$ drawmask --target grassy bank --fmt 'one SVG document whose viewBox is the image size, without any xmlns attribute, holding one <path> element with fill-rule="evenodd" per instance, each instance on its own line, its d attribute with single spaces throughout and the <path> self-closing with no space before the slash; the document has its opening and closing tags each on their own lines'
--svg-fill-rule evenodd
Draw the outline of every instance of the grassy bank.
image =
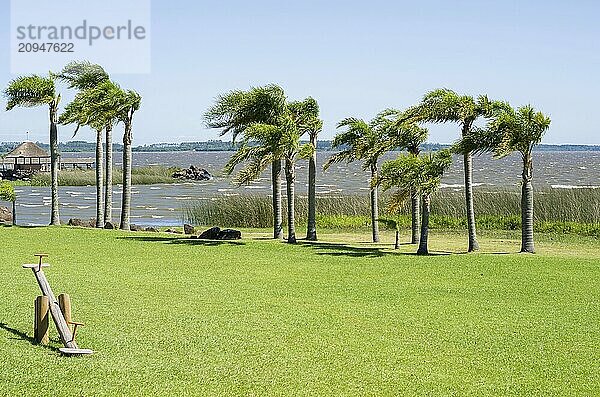
<svg viewBox="0 0 600 397">
<path fill-rule="evenodd" d="M 247 234 L 242 242 L 217 244 L 159 234 L 127 234 L 119 232 L 62 228 L 0 228 L 4 245 L 0 271 L 0 349 L 4 357 L 0 366 L 1 395 L 13 396 L 133 395 L 137 396 L 222 395 L 457 395 L 588 396 L 600 394 L 600 373 L 598 369 L 600 298 L 599 242 L 583 238 L 579 243 L 539 243 L 537 256 L 510 254 L 520 246 L 516 240 L 481 238 L 483 253 L 471 255 L 438 255 L 424 258 L 407 255 L 415 247 L 405 246 L 397 253 L 381 245 L 363 244 L 369 234 L 321 233 L 323 242 L 293 246 L 263 239 L 269 232 Z M 58 357 L 55 328 L 51 327 L 51 347 L 32 345 L 32 304 L 39 291 L 32 273 L 19 265 L 30 262 L 38 250 L 50 253 L 48 278 L 56 293 L 67 292 L 72 296 L 74 318 L 87 324 L 78 331 L 78 344 L 96 351 L 92 356 L 72 359 Z M 464 243 L 457 235 L 433 234 L 431 245 L 435 251 L 462 252 Z M 510 252 L 505 255 L 494 255 L 490 252 Z"/>
<path fill-rule="evenodd" d="M 132 183 L 135 185 L 143 185 L 167 183 L 172 183 L 176 180 L 172 179 L 172 175 L 178 168 L 155 166 L 149 166 L 147 167 L 136 167 L 132 169 Z M 95 185 L 96 181 L 95 170 L 61 170 L 59 173 L 59 185 L 64 186 L 84 186 Z M 33 177 L 30 184 L 34 186 L 50 186 L 51 182 L 51 175 L 48 173 L 39 173 Z M 122 169 L 116 168 L 113 172 L 113 184 L 122 184 Z"/>
<path fill-rule="evenodd" d="M 537 191 L 535 198 L 535 229 L 540 232 L 562 232 L 596 236 L 600 237 L 600 189 L 554 189 Z M 224 225 L 232 227 L 252 227 L 261 228 L 270 227 L 272 223 L 272 205 L 270 197 L 248 196 L 241 195 L 200 200 L 188 204 L 184 209 L 184 218 L 188 223 L 208 225 Z M 517 230 L 521 227 L 520 210 L 520 194 L 515 191 L 499 191 L 491 192 L 475 188 L 475 204 L 478 226 L 483 229 Z M 318 223 L 320 227 L 348 229 L 358 229 L 369 226 L 370 220 L 370 209 L 368 195 L 362 196 L 320 197 L 317 202 Z M 444 189 L 433 196 L 431 226 L 435 229 L 466 229 L 466 220 L 464 214 L 464 193 L 448 189 Z M 307 198 L 299 198 L 296 202 L 297 222 L 301 225 L 306 223 L 307 209 Z M 403 227 L 408 228 L 410 223 L 408 202 L 399 215 L 395 215 Z M 383 216 L 390 216 L 385 214 L 386 199 L 384 195 L 380 204 Z"/>
</svg>

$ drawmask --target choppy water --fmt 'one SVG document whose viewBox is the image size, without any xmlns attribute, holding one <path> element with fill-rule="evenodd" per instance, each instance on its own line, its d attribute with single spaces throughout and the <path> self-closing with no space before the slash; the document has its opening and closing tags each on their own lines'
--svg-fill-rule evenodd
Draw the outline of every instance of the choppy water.
<svg viewBox="0 0 600 397">
<path fill-rule="evenodd" d="M 232 185 L 229 178 L 223 176 L 222 169 L 232 152 L 175 152 L 171 153 L 133 153 L 134 166 L 162 165 L 187 167 L 192 164 L 205 168 L 216 177 L 212 181 L 193 183 L 181 183 L 162 185 L 134 186 L 132 198 L 132 222 L 137 224 L 159 226 L 181 224 L 181 210 L 186 201 L 200 199 L 209 199 L 216 196 L 245 194 L 270 195 L 270 179 L 268 173 L 248 186 L 236 188 Z M 600 187 L 600 152 L 540 152 L 534 154 L 534 183 L 537 188 L 559 188 Z M 335 164 L 326 172 L 318 169 L 317 195 L 368 194 L 369 172 L 361 169 L 360 164 Z M 474 182 L 481 188 L 516 188 L 519 184 L 522 164 L 519 156 L 515 155 L 501 160 L 493 160 L 488 155 L 474 158 Z M 17 207 L 18 223 L 24 225 L 45 224 L 49 221 L 50 201 L 49 188 L 31 187 L 17 187 L 18 201 Z M 61 220 L 66 221 L 70 218 L 93 218 L 95 214 L 95 186 L 81 187 L 60 187 Z M 443 180 L 443 188 L 461 189 L 463 182 L 462 161 L 456 157 L 454 164 Z M 307 162 L 300 162 L 297 166 L 297 193 L 302 196 L 307 194 Z M 113 220 L 118 221 L 119 215 L 121 190 L 120 186 L 114 186 Z M 64 153 L 63 157 L 93 157 L 93 153 Z M 323 162 L 331 153 L 319 153 L 319 163 Z M 119 166 L 121 153 L 114 153 L 115 165 Z M 394 158 L 396 154 L 391 153 L 383 160 Z"/>
</svg>

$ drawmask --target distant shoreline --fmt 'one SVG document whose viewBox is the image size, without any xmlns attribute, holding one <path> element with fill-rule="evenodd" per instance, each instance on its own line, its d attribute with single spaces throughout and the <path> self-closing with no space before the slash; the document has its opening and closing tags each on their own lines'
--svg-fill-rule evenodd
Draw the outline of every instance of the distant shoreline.
<svg viewBox="0 0 600 397">
<path fill-rule="evenodd" d="M 173 143 L 161 143 L 137 146 L 133 147 L 133 152 L 234 152 L 239 146 L 227 141 L 214 140 L 216 141 Z M 600 145 L 582 145 L 566 144 L 562 145 L 548 144 L 539 144 L 534 150 L 538 152 L 600 152 Z M 73 141 L 59 144 L 59 151 L 66 153 L 95 152 L 95 143 L 91 142 L 77 141 Z M 6 154 L 22 142 L 0 142 L 0 156 Z M 326 140 L 322 141 L 318 141 L 317 150 L 320 152 L 329 152 L 334 151 L 331 146 L 331 141 Z M 448 144 L 427 143 L 422 146 L 425 151 L 432 150 L 438 150 L 452 146 Z M 114 144 L 113 148 L 115 152 L 122 152 L 122 144 Z M 49 145 L 41 142 L 36 142 L 36 144 L 46 150 L 49 150 Z"/>
</svg>

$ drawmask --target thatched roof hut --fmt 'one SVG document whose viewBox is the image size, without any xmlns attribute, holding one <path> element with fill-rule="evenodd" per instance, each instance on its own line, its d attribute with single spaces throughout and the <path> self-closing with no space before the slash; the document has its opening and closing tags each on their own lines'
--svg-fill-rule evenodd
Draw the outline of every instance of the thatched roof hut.
<svg viewBox="0 0 600 397">
<path fill-rule="evenodd" d="M 50 156 L 45 150 L 41 148 L 33 142 L 28 141 L 22 143 L 13 150 L 4 156 L 3 163 L 6 164 L 14 164 L 14 170 L 36 170 L 38 171 L 46 169 L 48 165 Z"/>
<path fill-rule="evenodd" d="M 50 157 L 48 153 L 33 142 L 27 141 L 29 142 L 24 142 L 18 146 L 6 155 L 5 154 L 5 159 L 11 159 L 16 157 L 35 158 L 39 158 Z"/>
</svg>

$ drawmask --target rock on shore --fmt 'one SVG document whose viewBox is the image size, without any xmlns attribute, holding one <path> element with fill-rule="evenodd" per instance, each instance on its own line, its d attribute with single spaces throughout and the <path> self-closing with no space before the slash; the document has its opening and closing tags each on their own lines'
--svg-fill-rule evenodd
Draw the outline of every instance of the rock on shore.
<svg viewBox="0 0 600 397">
<path fill-rule="evenodd" d="M 189 168 L 180 170 L 173 173 L 172 177 L 175 179 L 184 180 L 188 180 L 203 181 L 210 180 L 214 177 L 205 169 L 199 168 L 192 165 Z"/>
</svg>

